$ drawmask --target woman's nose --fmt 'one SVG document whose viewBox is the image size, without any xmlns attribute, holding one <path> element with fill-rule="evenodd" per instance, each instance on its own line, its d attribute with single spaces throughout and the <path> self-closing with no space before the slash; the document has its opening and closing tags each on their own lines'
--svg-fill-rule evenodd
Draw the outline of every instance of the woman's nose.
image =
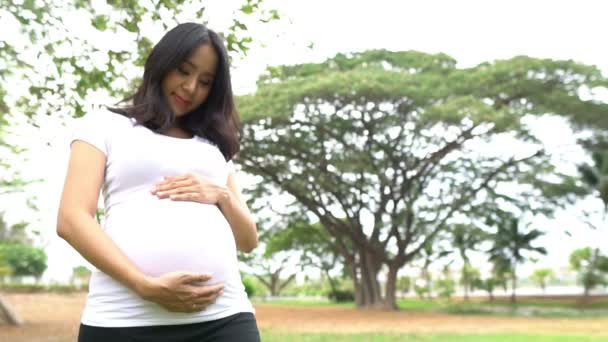
<svg viewBox="0 0 608 342">
<path fill-rule="evenodd" d="M 188 92 L 191 93 L 193 93 L 196 87 L 197 81 L 195 78 L 187 78 L 182 84 L 183 89 Z"/>
</svg>

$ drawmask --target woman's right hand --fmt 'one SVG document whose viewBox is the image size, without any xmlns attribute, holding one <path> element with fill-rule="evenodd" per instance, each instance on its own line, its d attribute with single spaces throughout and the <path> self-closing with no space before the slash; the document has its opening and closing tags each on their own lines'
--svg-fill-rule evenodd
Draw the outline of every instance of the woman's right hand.
<svg viewBox="0 0 608 342">
<path fill-rule="evenodd" d="M 201 311 L 214 302 L 219 296 L 223 294 L 224 284 L 222 283 L 211 285 L 200 285 L 200 283 L 210 280 L 212 275 L 188 272 L 170 272 L 157 277 L 146 277 L 146 282 L 137 289 L 138 294 L 145 299 L 156 303 L 170 311 L 191 313 Z"/>
</svg>

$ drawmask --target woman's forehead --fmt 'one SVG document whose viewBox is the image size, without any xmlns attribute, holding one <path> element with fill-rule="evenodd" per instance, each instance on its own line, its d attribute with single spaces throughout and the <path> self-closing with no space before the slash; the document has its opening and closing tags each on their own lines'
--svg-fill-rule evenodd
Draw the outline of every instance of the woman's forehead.
<svg viewBox="0 0 608 342">
<path fill-rule="evenodd" d="M 195 49 L 189 57 L 185 59 L 183 63 L 188 65 L 193 68 L 204 73 L 214 75 L 217 67 L 218 61 L 218 56 L 215 50 L 211 44 L 203 44 Z"/>
</svg>

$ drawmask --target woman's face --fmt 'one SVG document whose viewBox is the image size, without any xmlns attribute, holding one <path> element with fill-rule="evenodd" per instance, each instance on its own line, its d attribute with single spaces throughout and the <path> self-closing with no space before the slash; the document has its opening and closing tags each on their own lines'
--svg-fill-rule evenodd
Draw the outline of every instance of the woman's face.
<svg viewBox="0 0 608 342">
<path fill-rule="evenodd" d="M 206 100 L 214 80 L 218 62 L 218 57 L 216 52 L 212 45 L 207 42 L 196 48 L 191 56 L 175 69 L 169 72 L 162 81 L 162 87 L 163 93 L 167 100 L 176 117 L 180 117 L 197 108 Z"/>
</svg>

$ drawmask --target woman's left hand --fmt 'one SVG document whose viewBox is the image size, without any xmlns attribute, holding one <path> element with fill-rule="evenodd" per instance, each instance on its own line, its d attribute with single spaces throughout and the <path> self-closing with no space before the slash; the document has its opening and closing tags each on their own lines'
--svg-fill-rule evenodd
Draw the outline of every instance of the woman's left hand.
<svg viewBox="0 0 608 342">
<path fill-rule="evenodd" d="M 151 193 L 160 199 L 169 198 L 175 201 L 193 201 L 206 204 L 220 204 L 229 197 L 228 188 L 217 183 L 213 182 L 205 177 L 191 173 L 174 177 L 165 177 L 164 180 L 156 184 Z"/>
</svg>

